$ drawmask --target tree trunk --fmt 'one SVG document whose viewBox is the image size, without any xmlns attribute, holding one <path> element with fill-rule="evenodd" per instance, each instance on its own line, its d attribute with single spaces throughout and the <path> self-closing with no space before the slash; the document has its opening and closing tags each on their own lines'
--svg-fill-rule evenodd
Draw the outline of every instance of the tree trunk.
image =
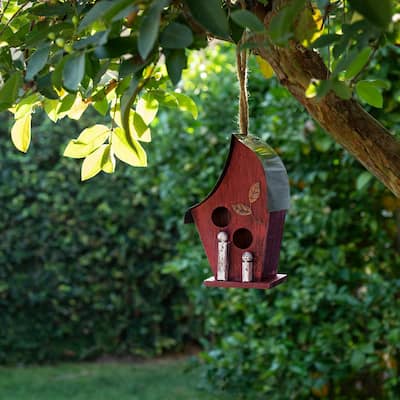
<svg viewBox="0 0 400 400">
<path fill-rule="evenodd" d="M 308 112 L 332 137 L 355 157 L 391 191 L 400 199 L 400 144 L 391 133 L 387 130 L 354 100 L 343 100 L 331 91 L 323 99 L 305 98 L 305 91 L 309 84 L 311 79 L 326 79 L 329 75 L 326 66 L 317 52 L 311 49 L 306 49 L 298 43 L 292 42 L 287 47 L 265 46 L 256 49 L 253 51 L 269 62 L 281 84 L 286 87 L 299 102 L 304 105 Z M 266 12 L 264 8 L 259 8 L 254 11 L 263 21 L 267 27 L 274 11 Z M 289 1 L 279 1 L 280 5 Z"/>
</svg>

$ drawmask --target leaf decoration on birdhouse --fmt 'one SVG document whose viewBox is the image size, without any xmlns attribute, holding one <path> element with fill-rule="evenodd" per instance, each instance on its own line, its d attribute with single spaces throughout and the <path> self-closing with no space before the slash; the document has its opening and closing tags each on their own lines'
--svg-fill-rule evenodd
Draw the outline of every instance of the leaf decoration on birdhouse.
<svg viewBox="0 0 400 400">
<path fill-rule="evenodd" d="M 249 202 L 251 203 L 255 203 L 253 202 L 257 201 L 260 196 L 261 191 L 260 186 L 260 182 L 257 182 L 250 186 L 248 197 L 249 197 Z"/>
<path fill-rule="evenodd" d="M 250 206 L 240 203 L 237 204 L 234 204 L 232 205 L 232 209 L 239 215 L 245 216 L 253 214 L 251 209 Z"/>
</svg>

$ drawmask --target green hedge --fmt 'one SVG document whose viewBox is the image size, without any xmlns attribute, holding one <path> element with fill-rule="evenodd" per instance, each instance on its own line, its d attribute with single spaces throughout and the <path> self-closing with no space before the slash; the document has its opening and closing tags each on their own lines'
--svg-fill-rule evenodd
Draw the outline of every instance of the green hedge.
<svg viewBox="0 0 400 400">
<path fill-rule="evenodd" d="M 59 157 L 66 142 L 65 132 L 76 135 L 77 125 L 64 121 L 58 126 L 37 116 L 33 146 L 27 155 L 17 154 L 8 137 L 7 129 L 3 128 L 0 149 L 2 164 L 0 172 L 0 196 L 2 208 L 0 223 L 0 363 L 35 362 L 73 358 L 88 358 L 104 353 L 132 354 L 141 355 L 159 353 L 166 349 L 178 347 L 195 335 L 186 293 L 177 279 L 162 272 L 163 262 L 174 254 L 178 236 L 175 220 L 168 219 L 163 210 L 159 171 L 166 159 L 166 154 L 145 171 L 122 166 L 114 176 L 100 176 L 88 183 L 79 182 L 79 163 Z M 78 124 L 84 126 L 93 120 L 93 116 Z"/>
</svg>

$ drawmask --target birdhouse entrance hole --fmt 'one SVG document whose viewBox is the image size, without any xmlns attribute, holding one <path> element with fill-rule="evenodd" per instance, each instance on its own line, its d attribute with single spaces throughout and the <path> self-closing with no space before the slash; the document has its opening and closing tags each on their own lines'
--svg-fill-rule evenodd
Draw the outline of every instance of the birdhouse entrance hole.
<svg viewBox="0 0 400 400">
<path fill-rule="evenodd" d="M 225 207 L 216 207 L 212 213 L 211 218 L 214 224 L 215 225 L 219 227 L 224 227 L 228 226 L 229 223 L 231 218 L 229 210 Z"/>
<path fill-rule="evenodd" d="M 249 247 L 253 241 L 253 237 L 251 233 L 248 229 L 244 228 L 239 228 L 241 229 L 236 230 L 233 235 L 233 242 L 235 246 L 241 249 L 245 249 Z"/>
<path fill-rule="evenodd" d="M 289 182 L 285 168 L 279 156 L 263 140 L 251 135 L 233 135 L 229 154 L 223 171 L 215 187 L 203 201 L 189 209 L 185 215 L 185 223 L 195 223 L 204 247 L 213 275 L 204 281 L 205 286 L 219 287 L 268 289 L 277 285 L 286 279 L 286 274 L 278 274 L 279 256 L 286 212 L 289 207 Z"/>
</svg>

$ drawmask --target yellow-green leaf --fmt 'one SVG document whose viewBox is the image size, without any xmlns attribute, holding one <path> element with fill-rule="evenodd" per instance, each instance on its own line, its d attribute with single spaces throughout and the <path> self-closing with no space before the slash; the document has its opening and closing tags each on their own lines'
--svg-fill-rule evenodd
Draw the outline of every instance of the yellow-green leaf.
<svg viewBox="0 0 400 400">
<path fill-rule="evenodd" d="M 133 166 L 139 167 L 143 167 L 147 166 L 147 156 L 145 151 L 138 141 L 132 138 L 129 142 L 126 136 L 126 132 L 121 128 L 115 128 L 112 135 L 112 150 L 117 158 L 126 163 Z M 132 147 L 131 142 L 133 145 Z"/>
<path fill-rule="evenodd" d="M 45 99 L 43 103 L 43 107 L 49 118 L 49 119 L 55 123 L 57 122 L 59 118 L 58 113 L 58 109 L 60 102 L 59 100 L 54 99 Z"/>
<path fill-rule="evenodd" d="M 84 143 L 80 142 L 77 140 L 71 140 L 64 151 L 63 155 L 67 157 L 74 158 L 83 158 L 89 155 L 93 150 L 94 149 L 92 143 Z"/>
<path fill-rule="evenodd" d="M 111 145 L 107 145 L 106 149 L 104 152 L 102 160 L 102 170 L 107 173 L 113 173 L 115 170 L 116 161 L 113 152 L 111 148 Z"/>
<path fill-rule="evenodd" d="M 26 153 L 29 147 L 31 139 L 31 114 L 29 113 L 16 120 L 11 130 L 11 135 L 12 141 L 15 147 L 20 151 Z"/>
<path fill-rule="evenodd" d="M 78 137 L 77 140 L 82 143 L 94 143 L 95 147 L 97 147 L 104 143 L 104 142 L 110 133 L 110 128 L 105 125 L 100 124 L 96 124 L 96 125 L 90 127 L 83 130 Z"/>
<path fill-rule="evenodd" d="M 136 107 L 136 111 L 142 118 L 146 125 L 149 125 L 154 119 L 158 111 L 158 108 L 159 104 L 157 100 L 152 97 L 148 95 L 146 97 L 146 95 L 139 99 L 139 100 Z"/>
<path fill-rule="evenodd" d="M 190 112 L 194 119 L 197 119 L 198 115 L 198 111 L 197 106 L 193 99 L 183 93 L 173 92 L 173 96 L 175 97 L 178 104 L 178 107 L 180 110 Z"/>
<path fill-rule="evenodd" d="M 103 157 L 108 145 L 103 145 L 85 158 L 82 164 L 81 171 L 81 181 L 87 180 L 98 174 L 102 169 L 102 163 Z"/>
<path fill-rule="evenodd" d="M 70 119 L 79 120 L 84 112 L 85 112 L 89 104 L 83 101 L 83 100 L 80 94 L 78 94 L 72 106 L 67 113 L 67 115 Z"/>
<path fill-rule="evenodd" d="M 265 60 L 259 56 L 256 56 L 256 59 L 259 66 L 260 70 L 262 74 L 266 79 L 270 79 L 274 74 L 274 72 L 270 64 Z"/>
</svg>

